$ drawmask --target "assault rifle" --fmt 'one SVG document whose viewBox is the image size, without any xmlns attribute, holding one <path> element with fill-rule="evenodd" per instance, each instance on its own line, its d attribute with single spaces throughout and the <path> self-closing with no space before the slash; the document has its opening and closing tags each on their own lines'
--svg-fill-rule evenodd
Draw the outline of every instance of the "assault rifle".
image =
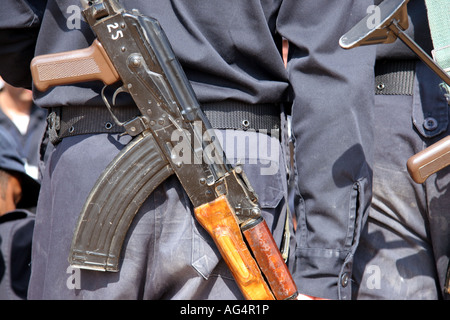
<svg viewBox="0 0 450 320">
<path fill-rule="evenodd" d="M 297 288 L 267 225 L 262 216 L 256 195 L 240 166 L 232 167 L 228 164 L 220 144 L 209 135 L 211 127 L 204 114 L 163 30 L 157 20 L 140 14 L 137 10 L 127 11 L 115 0 L 82 0 L 84 18 L 98 37 L 89 48 L 35 57 L 30 65 L 35 87 L 42 92 L 53 86 L 100 79 L 105 85 L 101 93 L 103 99 L 114 120 L 133 138 L 108 166 L 99 178 L 90 193 L 80 215 L 73 238 L 69 259 L 72 266 L 82 268 L 105 271 L 118 271 L 121 248 L 130 223 L 145 199 L 163 181 L 173 173 L 177 176 L 193 204 L 195 217 L 212 237 L 246 299 L 291 299 L 297 297 Z M 139 116 L 123 123 L 117 119 L 104 91 L 107 86 L 119 81 L 123 84 L 113 95 L 113 105 L 118 93 L 125 92 L 130 94 L 140 112 Z M 173 142 L 171 138 L 174 131 L 191 143 L 194 160 L 190 165 L 173 158 Z"/>
</svg>

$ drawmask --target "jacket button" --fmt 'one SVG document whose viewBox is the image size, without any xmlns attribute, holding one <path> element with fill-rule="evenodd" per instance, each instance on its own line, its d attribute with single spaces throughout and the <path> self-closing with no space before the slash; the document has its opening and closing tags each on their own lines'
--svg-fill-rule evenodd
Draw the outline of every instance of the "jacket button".
<svg viewBox="0 0 450 320">
<path fill-rule="evenodd" d="M 343 273 L 341 277 L 341 283 L 342 287 L 344 287 L 345 288 L 348 284 L 349 278 L 348 273 Z"/>
<path fill-rule="evenodd" d="M 423 125 L 423 126 L 426 130 L 431 131 L 435 130 L 438 126 L 438 122 L 435 118 L 431 117 L 428 117 L 424 120 Z"/>
</svg>

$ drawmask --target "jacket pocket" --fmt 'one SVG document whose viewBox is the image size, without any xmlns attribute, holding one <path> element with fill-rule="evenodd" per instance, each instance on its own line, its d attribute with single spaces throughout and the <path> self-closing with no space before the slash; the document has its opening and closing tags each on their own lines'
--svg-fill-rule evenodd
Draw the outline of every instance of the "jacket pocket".
<svg viewBox="0 0 450 320">
<path fill-rule="evenodd" d="M 445 95 L 445 91 L 440 85 L 442 81 L 426 66 L 420 62 L 416 64 L 416 73 L 414 85 L 412 118 L 413 124 L 419 133 L 426 138 L 432 138 L 447 130 L 448 124 L 448 109 L 449 107 Z"/>
<path fill-rule="evenodd" d="M 348 250 L 348 248 L 353 255 L 358 245 L 362 230 L 367 219 L 369 210 L 368 209 L 369 202 L 367 198 L 370 193 L 369 190 L 369 184 L 367 179 L 361 179 L 354 183 L 351 194 L 348 221 L 348 225 L 347 234 L 344 247 Z"/>
</svg>

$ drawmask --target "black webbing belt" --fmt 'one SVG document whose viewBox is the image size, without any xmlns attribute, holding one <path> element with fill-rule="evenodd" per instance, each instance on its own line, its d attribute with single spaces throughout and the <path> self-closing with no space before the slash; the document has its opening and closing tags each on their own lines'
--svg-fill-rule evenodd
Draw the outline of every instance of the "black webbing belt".
<svg viewBox="0 0 450 320">
<path fill-rule="evenodd" d="M 214 129 L 231 129 L 264 131 L 264 133 L 271 134 L 272 130 L 279 130 L 280 126 L 280 107 L 275 104 L 248 104 L 231 101 L 209 103 L 201 106 Z M 116 124 L 106 107 L 100 106 L 66 106 L 50 109 L 48 119 L 49 139 L 54 144 L 58 143 L 62 138 L 84 134 L 101 133 L 124 133 L 124 128 Z M 138 109 L 134 106 L 126 107 L 122 106 L 113 109 L 116 116 L 120 121 L 125 121 L 130 120 L 139 114 Z"/>
<path fill-rule="evenodd" d="M 246 130 L 250 129 L 257 130 L 267 130 L 270 135 L 270 130 L 278 130 L 280 127 L 280 107 L 274 104 L 245 104 L 233 101 L 225 101 L 218 103 L 211 103 L 203 104 L 202 108 L 213 128 L 222 129 L 239 129 Z"/>
<path fill-rule="evenodd" d="M 47 117 L 49 138 L 52 143 L 56 144 L 66 137 L 94 133 L 120 133 L 124 132 L 124 128 L 116 124 L 107 108 L 102 106 L 65 106 L 63 107 L 51 108 Z M 117 118 L 122 121 L 128 120 L 133 118 L 140 113 L 136 107 L 131 106 L 129 107 L 122 107 L 113 109 Z"/>
<path fill-rule="evenodd" d="M 375 66 L 375 93 L 378 95 L 413 95 L 415 69 L 417 60 L 378 60 Z"/>
</svg>

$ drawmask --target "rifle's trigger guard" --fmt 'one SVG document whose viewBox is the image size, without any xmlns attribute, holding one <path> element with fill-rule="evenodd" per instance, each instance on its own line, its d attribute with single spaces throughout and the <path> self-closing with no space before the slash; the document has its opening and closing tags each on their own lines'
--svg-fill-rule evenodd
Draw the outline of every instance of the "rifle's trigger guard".
<svg viewBox="0 0 450 320">
<path fill-rule="evenodd" d="M 124 127 L 126 132 L 122 134 L 128 134 L 133 137 L 141 133 L 146 129 L 146 125 L 143 122 L 141 117 L 136 117 L 132 119 L 123 122 L 118 119 L 114 113 L 110 104 L 104 92 L 107 86 L 106 84 L 101 91 L 101 95 L 104 102 L 115 123 L 119 126 Z M 129 93 L 124 86 L 122 86 L 115 90 L 112 98 L 113 106 L 116 102 L 116 98 L 119 93 L 124 92 Z"/>
<path fill-rule="evenodd" d="M 118 119 L 114 113 L 110 104 L 107 98 L 106 97 L 104 92 L 107 87 L 107 85 L 106 85 L 102 88 L 101 92 L 101 96 L 104 103 L 111 115 L 115 123 L 119 126 L 124 126 L 126 122 L 123 122 Z M 124 86 L 121 86 L 114 92 L 112 100 L 113 105 L 115 105 L 117 95 L 122 92 L 128 92 Z"/>
<path fill-rule="evenodd" d="M 128 93 L 128 91 L 124 89 L 126 88 L 123 86 L 122 86 L 117 89 L 116 90 L 113 95 L 113 99 L 112 100 L 114 106 L 116 103 L 116 98 L 119 93 L 124 92 Z"/>
<path fill-rule="evenodd" d="M 111 115 L 115 123 L 119 126 L 123 126 L 124 124 L 124 122 L 122 122 L 116 117 L 108 100 L 106 97 L 104 92 L 107 87 L 107 85 L 106 85 L 102 88 L 101 92 L 101 96 L 104 103 Z M 115 101 L 117 89 L 113 96 L 113 106 L 115 103 Z M 121 88 L 122 88 L 121 86 L 118 90 Z"/>
</svg>

